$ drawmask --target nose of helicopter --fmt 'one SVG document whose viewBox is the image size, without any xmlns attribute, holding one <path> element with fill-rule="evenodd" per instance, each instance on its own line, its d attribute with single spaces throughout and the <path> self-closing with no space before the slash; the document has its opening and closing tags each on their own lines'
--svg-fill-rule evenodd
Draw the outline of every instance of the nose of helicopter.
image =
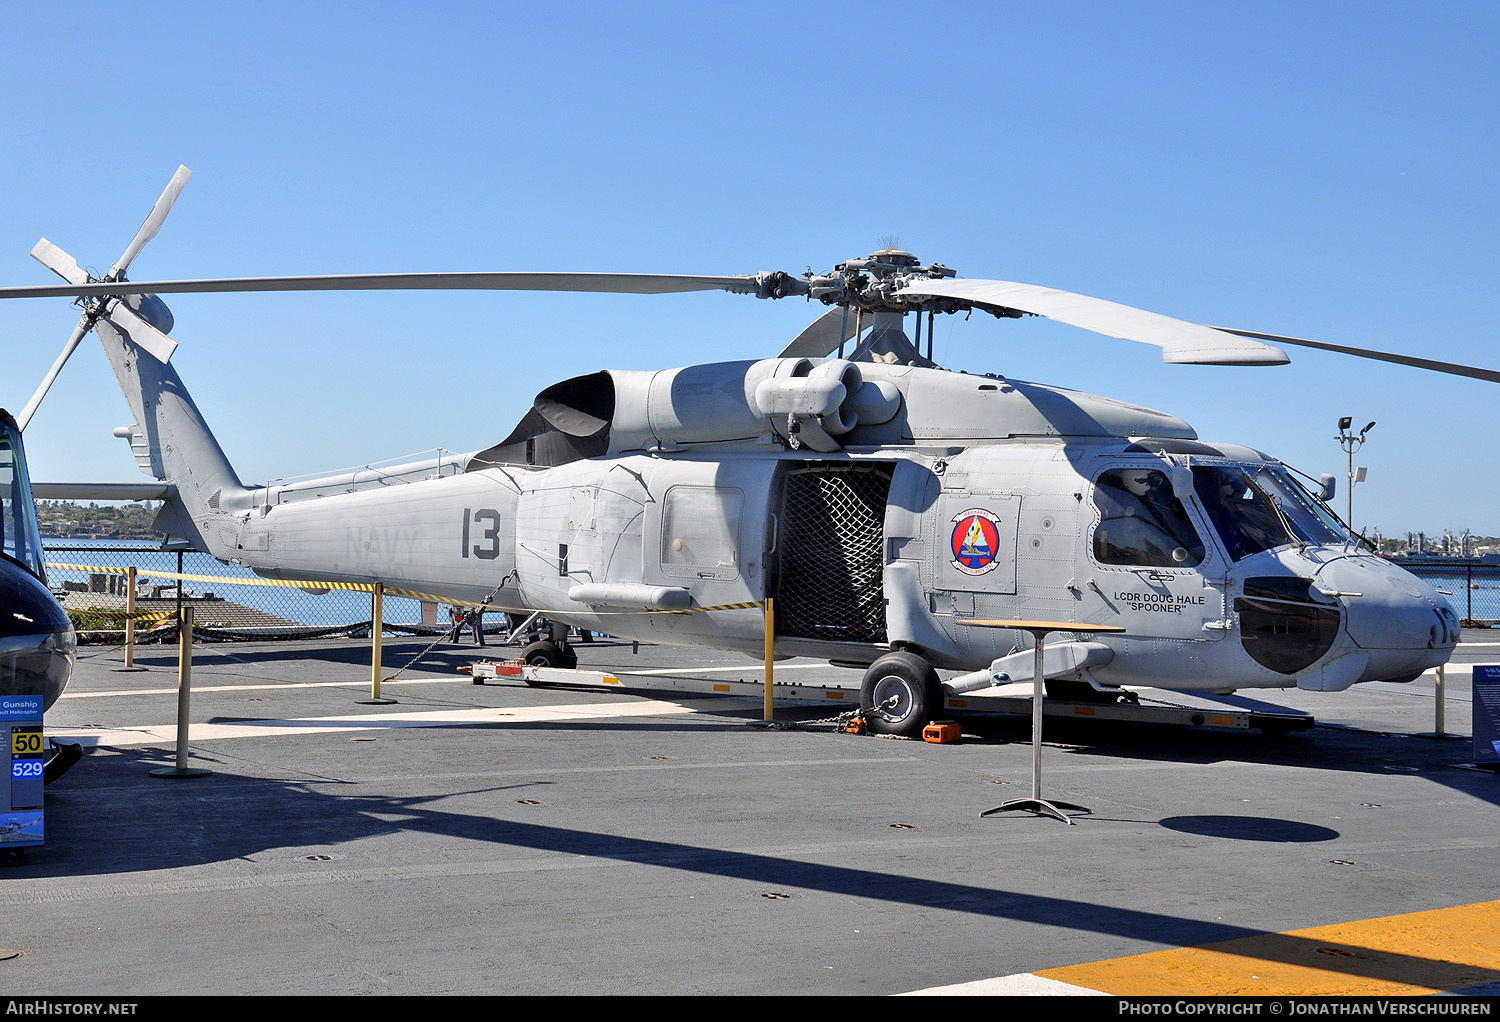
<svg viewBox="0 0 1500 1022">
<path fill-rule="evenodd" d="M 1460 634 L 1459 619 L 1443 598 L 1431 586 L 1409 573 L 1373 555 L 1342 556 L 1320 566 L 1313 584 L 1322 592 L 1339 600 L 1345 610 L 1345 627 L 1349 637 L 1370 659 L 1359 680 L 1411 681 L 1423 671 L 1449 660 Z"/>
<path fill-rule="evenodd" d="M 19 695 L 42 695 L 44 711 L 60 696 L 70 676 L 76 653 L 76 636 L 70 620 L 40 581 L 11 561 L 0 558 L 0 631 L 0 696 Z"/>
</svg>

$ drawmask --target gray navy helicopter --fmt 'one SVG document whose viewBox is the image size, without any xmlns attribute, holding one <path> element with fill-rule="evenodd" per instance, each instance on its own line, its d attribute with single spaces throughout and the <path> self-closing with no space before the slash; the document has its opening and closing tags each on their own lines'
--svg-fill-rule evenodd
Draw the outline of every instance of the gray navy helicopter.
<svg viewBox="0 0 1500 1022">
<path fill-rule="evenodd" d="M 1031 633 L 969 626 L 969 619 L 1027 619 L 1124 627 L 1121 634 L 1080 632 L 1043 649 L 1048 694 L 1111 701 L 1128 685 L 1227 692 L 1250 687 L 1339 691 L 1361 681 L 1409 681 L 1449 658 L 1459 638 L 1459 619 L 1429 585 L 1376 556 L 1330 511 L 1331 476 L 1312 492 L 1279 460 L 1242 445 L 1203 441 L 1183 419 L 1122 401 L 1004 377 L 946 371 L 930 359 L 934 316 L 977 309 L 1010 319 L 1032 314 L 1162 348 L 1166 363 L 1273 365 L 1289 361 L 1271 342 L 1315 347 L 1500 382 L 1500 373 L 1377 351 L 1192 323 L 1038 285 L 958 278 L 953 270 L 892 249 L 840 264 L 825 275 L 776 272 L 716 277 L 599 273 L 437 273 L 132 282 L 125 270 L 156 232 L 189 173 L 182 167 L 122 258 L 99 280 L 44 238 L 32 252 L 67 284 L 0 289 L 0 297 L 72 296 L 84 310 L 77 329 L 20 419 L 23 428 L 75 347 L 91 329 L 100 339 L 134 419 L 117 430 L 152 484 L 74 486 L 73 495 L 164 498 L 157 530 L 268 577 L 286 580 L 376 582 L 642 641 L 762 653 L 763 615 L 756 602 L 774 597 L 776 651 L 865 669 L 861 700 L 871 731 L 912 736 L 941 711 L 947 695 L 1033 678 Z M 464 455 L 274 486 L 242 483 L 170 362 L 172 317 L 158 294 L 220 291 L 462 288 L 650 293 L 721 290 L 769 299 L 803 296 L 829 308 L 777 357 L 650 371 L 599 371 L 550 386 L 503 441 Z M 525 648 L 530 663 L 571 667 L 577 658 L 561 630 Z"/>
<path fill-rule="evenodd" d="M 9 413 L 0 408 L 0 530 L 4 530 L 0 551 L 0 700 L 17 695 L 41 695 L 44 709 L 51 706 L 62 692 L 70 676 L 75 660 L 76 638 L 70 620 L 48 589 L 42 546 L 19 427 Z"/>
</svg>

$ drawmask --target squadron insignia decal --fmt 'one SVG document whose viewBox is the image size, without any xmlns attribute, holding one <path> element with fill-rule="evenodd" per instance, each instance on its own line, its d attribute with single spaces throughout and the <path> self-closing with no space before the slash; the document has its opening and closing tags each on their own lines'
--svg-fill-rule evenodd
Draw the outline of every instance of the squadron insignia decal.
<svg viewBox="0 0 1500 1022">
<path fill-rule="evenodd" d="M 953 565 L 961 571 L 970 575 L 982 575 L 995 568 L 999 537 L 999 529 L 996 517 L 987 510 L 972 508 L 961 512 L 951 520 L 954 524 L 950 537 Z"/>
</svg>

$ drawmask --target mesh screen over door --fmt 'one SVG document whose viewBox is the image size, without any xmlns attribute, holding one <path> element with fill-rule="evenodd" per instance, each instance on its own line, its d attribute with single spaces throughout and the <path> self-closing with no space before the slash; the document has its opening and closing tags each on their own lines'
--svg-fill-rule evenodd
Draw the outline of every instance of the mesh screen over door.
<svg viewBox="0 0 1500 1022">
<path fill-rule="evenodd" d="M 886 641 L 883 589 L 883 525 L 892 472 L 890 464 L 810 464 L 787 472 L 779 540 L 779 579 L 776 595 L 776 632 L 781 635 L 843 642 L 878 643 Z"/>
</svg>

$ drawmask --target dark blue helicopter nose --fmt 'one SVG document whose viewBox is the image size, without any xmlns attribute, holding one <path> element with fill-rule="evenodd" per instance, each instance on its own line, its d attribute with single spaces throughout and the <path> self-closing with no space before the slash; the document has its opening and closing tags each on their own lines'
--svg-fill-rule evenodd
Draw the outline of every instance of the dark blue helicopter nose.
<svg viewBox="0 0 1500 1022">
<path fill-rule="evenodd" d="M 60 696 L 70 676 L 76 657 L 76 636 L 70 620 L 47 589 L 36 577 L 14 562 L 0 557 L 0 697 L 14 695 L 42 695 L 44 711 Z"/>
</svg>

